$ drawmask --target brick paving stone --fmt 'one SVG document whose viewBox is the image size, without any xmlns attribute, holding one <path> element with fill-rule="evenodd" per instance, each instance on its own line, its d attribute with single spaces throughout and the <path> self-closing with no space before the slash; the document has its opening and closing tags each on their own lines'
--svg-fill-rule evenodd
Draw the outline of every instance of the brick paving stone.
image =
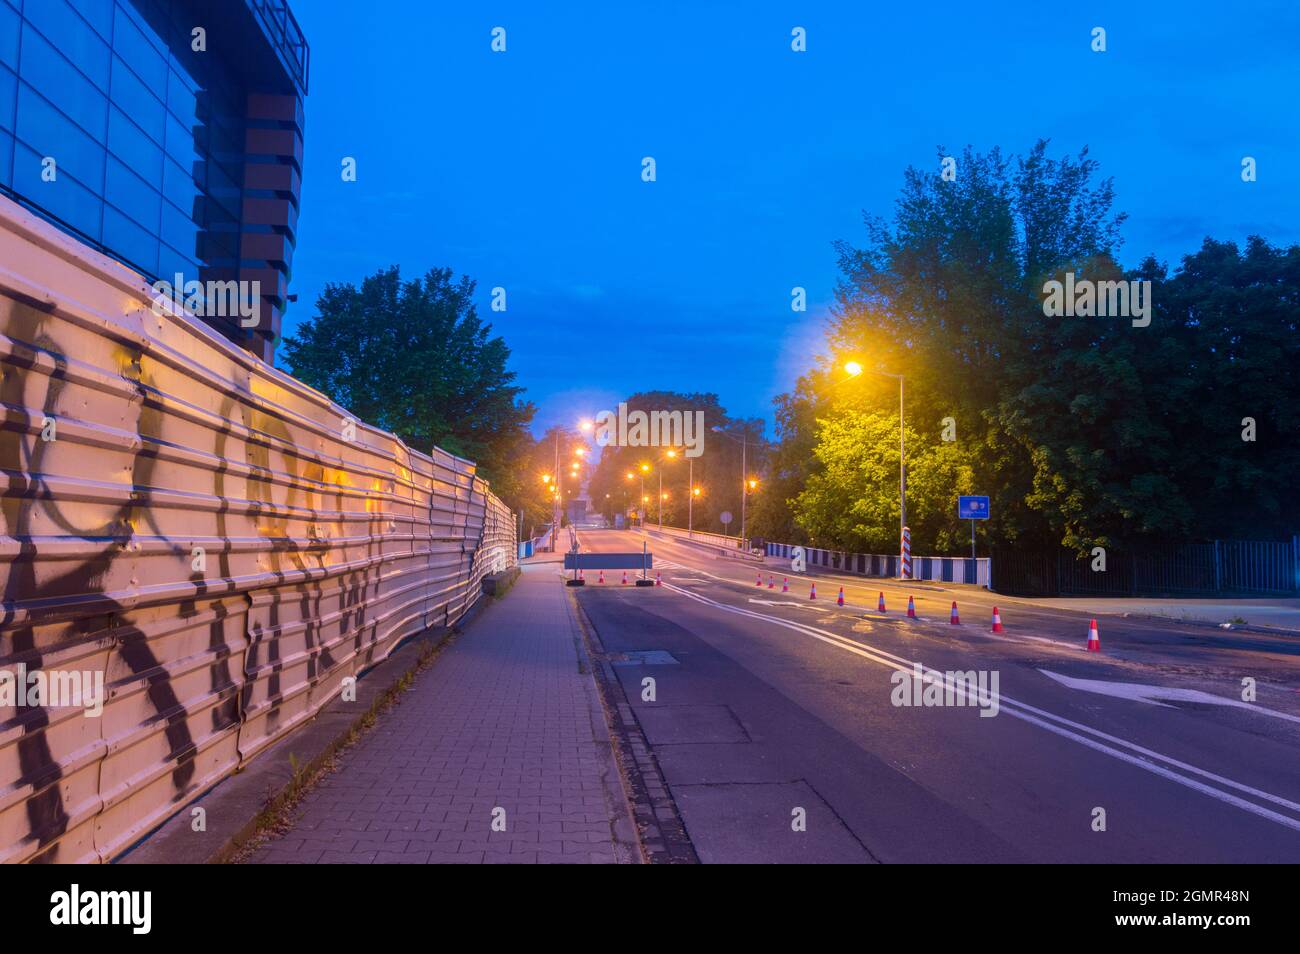
<svg viewBox="0 0 1300 954">
<path fill-rule="evenodd" d="M 628 854 L 617 847 L 611 832 L 615 817 L 627 810 L 606 793 L 622 791 L 611 760 L 598 693 L 590 673 L 580 671 L 578 649 L 581 636 L 554 565 L 529 565 L 504 599 L 485 608 L 415 681 L 401 701 L 339 759 L 339 767 L 304 796 L 291 829 L 266 843 L 249 860 L 258 863 L 614 863 Z M 504 810 L 505 832 L 491 829 L 498 809 Z"/>
</svg>

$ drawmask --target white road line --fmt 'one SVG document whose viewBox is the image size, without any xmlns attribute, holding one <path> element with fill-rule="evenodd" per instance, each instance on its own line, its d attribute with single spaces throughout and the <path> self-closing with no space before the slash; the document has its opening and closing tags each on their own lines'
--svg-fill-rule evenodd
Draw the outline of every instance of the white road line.
<svg viewBox="0 0 1300 954">
<path fill-rule="evenodd" d="M 1260 705 L 1229 697 L 1217 696 L 1201 690 L 1105 680 L 1099 680 L 1070 677 L 1040 668 L 1040 673 L 1072 689 L 1140 702 L 1171 709 L 1165 700 L 1173 702 L 1182 701 L 1242 709 L 1282 720 L 1300 723 L 1300 717 L 1270 709 Z"/>
<path fill-rule="evenodd" d="M 1296 831 L 1300 833 L 1300 820 L 1276 812 L 1181 774 L 1173 768 L 1194 774 L 1300 814 L 1300 804 L 1213 773 L 1120 738 L 999 694 L 1001 709 L 1016 718 L 1228 804 Z M 918 663 L 924 672 L 941 673 L 916 661 L 910 661 L 883 650 L 864 646 L 833 633 L 804 624 L 718 602 L 693 592 L 669 585 L 667 588 L 685 597 L 727 612 L 756 619 L 799 632 L 889 668 L 911 674 Z M 1172 768 L 1153 763 L 1151 759 L 1159 760 Z M 1120 751 L 1115 745 L 1126 747 L 1130 752 Z"/>
</svg>

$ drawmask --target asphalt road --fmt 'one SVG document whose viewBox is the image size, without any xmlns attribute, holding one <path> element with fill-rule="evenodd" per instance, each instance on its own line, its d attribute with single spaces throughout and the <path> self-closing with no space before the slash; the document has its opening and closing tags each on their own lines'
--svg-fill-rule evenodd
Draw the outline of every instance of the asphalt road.
<svg viewBox="0 0 1300 954">
<path fill-rule="evenodd" d="M 1300 862 L 1300 640 L 1163 622 L 1101 617 L 1102 654 L 1084 652 L 1089 616 L 996 597 L 969 587 L 817 575 L 818 600 L 808 600 L 809 580 L 772 561 L 760 566 L 675 540 L 648 536 L 663 587 L 620 586 L 620 573 L 606 573 L 606 584 L 571 589 L 614 665 L 698 855 L 705 862 Z M 642 535 L 628 531 L 582 531 L 579 543 L 589 552 L 641 551 Z M 929 686 L 915 676 L 959 671 L 983 679 L 986 693 Z M 1006 632 L 992 635 L 989 622 L 996 601 Z M 1243 679 L 1255 680 L 1256 701 L 1242 702 Z M 914 594 L 920 620 L 905 618 L 907 594 Z M 951 601 L 959 603 L 961 626 L 948 623 Z M 885 592 L 887 611 L 877 612 L 878 593 Z M 834 605 L 843 584 L 847 606 Z"/>
</svg>

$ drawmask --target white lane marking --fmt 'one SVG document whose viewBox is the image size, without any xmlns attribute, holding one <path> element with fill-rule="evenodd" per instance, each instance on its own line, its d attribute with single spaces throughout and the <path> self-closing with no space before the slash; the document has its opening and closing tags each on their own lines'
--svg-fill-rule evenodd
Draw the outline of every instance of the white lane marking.
<svg viewBox="0 0 1300 954">
<path fill-rule="evenodd" d="M 821 609 L 814 603 L 797 602 L 786 600 L 769 600 L 750 598 L 747 600 L 750 603 L 774 607 L 779 606 L 789 606 L 817 610 Z"/>
<path fill-rule="evenodd" d="M 1042 669 L 1038 671 L 1069 688 L 1169 708 L 1173 708 L 1160 700 L 1194 702 L 1244 709 L 1291 722 L 1300 723 L 1300 717 L 1229 697 L 1217 696 L 1200 690 L 1070 677 Z"/>
<path fill-rule="evenodd" d="M 1155 759 L 1182 770 L 1300 813 L 1300 804 L 1189 764 L 1129 741 L 1010 698 L 999 692 L 1000 709 L 1014 717 L 1156 775 L 1300 833 L 1300 821 L 1210 786 L 1150 760 Z M 895 670 L 911 673 L 918 664 L 923 672 L 942 673 L 915 661 L 910 661 L 874 647 L 867 647 L 828 631 L 820 630 L 805 624 L 770 616 L 712 600 L 687 590 L 669 586 L 671 590 L 685 597 L 725 611 L 763 621 L 809 635 L 823 642 Z M 1124 746 L 1132 752 L 1119 751 L 1114 745 Z M 1087 733 L 1097 738 L 1090 738 L 1080 733 Z"/>
</svg>

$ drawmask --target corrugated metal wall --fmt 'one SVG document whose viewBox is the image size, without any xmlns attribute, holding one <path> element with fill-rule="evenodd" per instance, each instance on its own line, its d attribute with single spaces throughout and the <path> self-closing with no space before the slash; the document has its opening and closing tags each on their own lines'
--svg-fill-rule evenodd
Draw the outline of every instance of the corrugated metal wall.
<svg viewBox="0 0 1300 954">
<path fill-rule="evenodd" d="M 0 578 L 4 585 L 0 635 L 0 671 L 102 675 L 106 702 L 101 717 L 86 717 L 83 707 L 21 706 L 0 696 L 0 861 L 105 861 L 315 712 L 339 691 L 343 679 L 386 657 L 401 639 L 431 626 L 454 622 L 479 597 L 481 576 L 516 563 L 515 521 L 468 462 L 436 449 L 431 457 L 412 451 L 390 434 L 356 423 L 354 440 L 347 440 L 348 414 L 316 392 L 239 350 L 190 319 L 155 315 L 140 277 L 77 243 L 0 198 L 0 467 Z"/>
</svg>

